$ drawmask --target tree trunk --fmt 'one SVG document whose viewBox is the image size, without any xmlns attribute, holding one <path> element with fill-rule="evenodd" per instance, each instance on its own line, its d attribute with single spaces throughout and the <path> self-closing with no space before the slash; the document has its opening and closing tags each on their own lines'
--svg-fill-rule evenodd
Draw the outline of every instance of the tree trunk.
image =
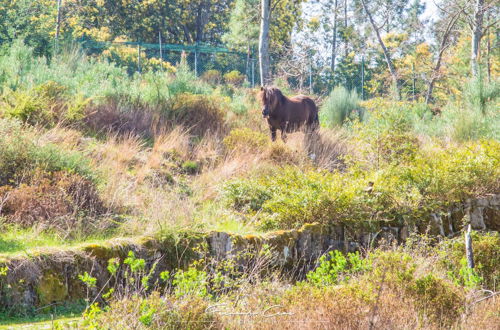
<svg viewBox="0 0 500 330">
<path fill-rule="evenodd" d="M 60 32 L 61 14 L 61 12 L 62 0 L 57 0 L 57 15 L 56 26 L 56 30 L 55 37 L 56 41 L 58 41 Z"/>
<path fill-rule="evenodd" d="M 487 33 L 487 72 L 488 82 L 491 83 L 491 67 L 490 56 L 491 48 L 490 33 L 490 29 L 488 26 Z M 489 18 L 489 15 L 488 16 Z"/>
<path fill-rule="evenodd" d="M 270 9 L 270 4 L 271 0 L 261 0 L 261 21 L 259 41 L 259 59 L 260 73 L 261 85 L 265 86 L 271 83 L 270 74 L 269 42 L 269 31 Z"/>
<path fill-rule="evenodd" d="M 337 47 L 336 48 L 337 38 L 337 18 L 338 0 L 335 0 L 334 3 L 333 27 L 332 45 L 331 64 L 331 68 L 333 78 L 335 75 L 335 63 Z"/>
<path fill-rule="evenodd" d="M 380 35 L 379 29 L 375 23 L 373 18 L 370 12 L 367 7 L 365 0 L 361 0 L 364 9 L 376 34 L 379 43 L 383 51 L 385 59 L 393 81 L 394 88 L 396 88 L 396 96 L 399 100 L 401 96 L 400 93 L 400 88 L 396 70 L 394 66 L 389 53 Z M 477 0 L 480 1 L 482 0 Z"/>
<path fill-rule="evenodd" d="M 482 34 L 482 30 L 484 11 L 484 0 L 476 0 L 474 11 L 474 18 L 472 30 L 471 57 L 471 68 L 472 76 L 476 78 L 479 74 L 479 67 L 478 63 L 479 57 L 480 45 Z"/>
<path fill-rule="evenodd" d="M 346 33 L 348 24 L 347 21 L 347 12 L 348 4 L 347 0 L 345 0 L 344 3 L 344 33 Z M 347 59 L 348 53 L 348 41 L 347 37 L 344 36 L 344 46 L 345 56 Z"/>
<path fill-rule="evenodd" d="M 434 85 L 438 78 L 438 73 L 440 69 L 444 52 L 448 46 L 448 40 L 452 30 L 456 23 L 459 17 L 460 12 L 452 16 L 446 27 L 441 40 L 438 57 L 435 65 L 431 74 L 431 79 L 430 79 L 426 95 L 426 99 L 425 101 L 428 105 L 432 99 L 432 96 Z"/>
</svg>

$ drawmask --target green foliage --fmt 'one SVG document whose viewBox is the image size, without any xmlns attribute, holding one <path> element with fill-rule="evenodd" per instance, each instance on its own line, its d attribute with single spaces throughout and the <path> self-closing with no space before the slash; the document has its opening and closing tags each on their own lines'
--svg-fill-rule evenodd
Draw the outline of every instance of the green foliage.
<svg viewBox="0 0 500 330">
<path fill-rule="evenodd" d="M 134 253 L 133 251 L 129 251 L 127 258 L 125 258 L 124 263 L 125 265 L 129 265 L 131 272 L 135 272 L 144 271 L 145 269 L 145 261 L 144 259 L 136 258 Z"/>
<path fill-rule="evenodd" d="M 357 225 L 368 224 L 365 219 L 371 219 L 371 225 L 375 225 L 378 221 L 404 221 L 408 223 L 418 223 L 429 217 L 429 213 L 469 197 L 498 191 L 500 183 L 499 163 L 500 159 L 500 148 L 498 142 L 478 142 L 465 145 L 444 148 L 437 145 L 423 149 L 409 148 L 403 147 L 401 153 L 390 156 L 400 162 L 391 163 L 378 167 L 375 163 L 372 169 L 368 169 L 362 164 L 353 164 L 350 170 L 340 173 L 286 167 L 267 173 L 256 174 L 248 178 L 231 180 L 223 186 L 222 196 L 228 206 L 235 210 L 255 217 L 262 228 L 269 229 L 298 227 L 305 223 L 317 222 L 330 224 L 339 222 Z M 370 181 L 374 183 L 371 193 L 366 190 Z M 399 166 L 403 160 L 406 166 Z"/>
<path fill-rule="evenodd" d="M 201 166 L 198 162 L 194 161 L 185 161 L 181 166 L 182 169 L 185 173 L 193 175 L 194 174 L 199 173 Z"/>
<path fill-rule="evenodd" d="M 178 124 L 185 126 L 192 134 L 201 136 L 208 132 L 217 133 L 225 127 L 225 104 L 224 100 L 216 96 L 211 96 L 190 94 L 184 93 L 185 94 L 180 94 L 171 100 L 168 110 L 168 116 L 174 120 Z"/>
<path fill-rule="evenodd" d="M 174 274 L 172 284 L 176 287 L 174 292 L 176 297 L 180 297 L 188 295 L 193 295 L 201 297 L 206 297 L 209 295 L 208 290 L 208 277 L 206 271 L 199 270 L 194 267 L 190 267 L 185 271 L 180 269 Z"/>
<path fill-rule="evenodd" d="M 90 165 L 89 160 L 79 153 L 62 149 L 57 146 L 50 144 L 38 145 L 36 142 L 36 132 L 32 129 L 23 127 L 18 121 L 4 119 L 0 119 L 0 185 L 10 184 L 22 176 L 33 175 L 37 169 L 49 172 L 64 171 L 70 173 L 76 173 L 87 179 L 95 180 L 96 176 Z"/>
<path fill-rule="evenodd" d="M 96 287 L 97 279 L 86 272 L 82 275 L 78 275 L 78 278 L 89 288 L 94 288 Z"/>
<path fill-rule="evenodd" d="M 473 269 L 468 268 L 465 253 L 465 245 L 463 237 L 459 237 L 441 242 L 438 249 L 439 264 L 446 270 L 448 277 L 460 285 L 471 287 L 477 287 L 480 283 L 484 288 L 493 289 L 500 279 L 500 236 L 497 232 L 483 233 L 473 231 L 471 237 L 472 237 L 475 268 Z"/>
<path fill-rule="evenodd" d="M 363 110 L 359 104 L 360 99 L 358 97 L 356 91 L 349 91 L 342 86 L 340 87 L 335 87 L 323 104 L 320 113 L 320 119 L 322 124 L 328 127 L 341 126 L 348 120 L 352 120 L 356 119 L 363 120 Z"/>
<path fill-rule="evenodd" d="M 83 316 L 84 322 L 83 320 L 83 325 L 93 329 L 99 329 L 100 327 L 100 323 L 96 320 L 98 316 L 104 312 L 99 306 L 100 305 L 96 302 L 87 307 L 82 316 Z"/>
<path fill-rule="evenodd" d="M 498 106 L 497 100 L 500 96 L 500 82 L 494 81 L 490 83 L 485 82 L 481 73 L 478 77 L 471 80 L 466 84 L 464 92 L 467 105 L 475 110 L 476 115 L 482 114 L 483 115 L 487 115 L 491 110 L 499 112 L 495 107 Z"/>
<path fill-rule="evenodd" d="M 309 272 L 306 276 L 308 281 L 313 284 L 318 286 L 333 285 L 343 281 L 348 281 L 352 275 L 358 274 L 369 269 L 369 260 L 361 258 L 358 252 L 354 253 L 348 253 L 346 256 L 338 250 L 334 250 L 319 258 L 319 266 L 313 271 Z"/>
<path fill-rule="evenodd" d="M 234 70 L 224 74 L 224 81 L 228 84 L 235 86 L 241 86 L 245 80 L 247 78 L 243 74 L 236 70 Z"/>
<path fill-rule="evenodd" d="M 178 65 L 177 64 L 176 70 L 175 79 L 170 82 L 167 86 L 169 92 L 169 96 L 173 97 L 177 95 L 186 93 L 195 94 L 209 94 L 210 88 L 198 80 L 193 72 L 188 65 L 185 57 L 183 57 Z"/>
<path fill-rule="evenodd" d="M 202 80 L 212 85 L 215 85 L 220 84 L 221 80 L 222 82 L 222 77 L 221 73 L 217 70 L 213 69 L 211 69 L 204 72 L 201 77 Z"/>
<path fill-rule="evenodd" d="M 248 128 L 237 128 L 239 129 L 234 129 L 224 138 L 223 143 L 225 147 L 228 151 L 245 152 L 251 151 L 256 152 L 263 151 L 269 142 L 269 138 L 265 134 L 252 130 Z"/>
</svg>

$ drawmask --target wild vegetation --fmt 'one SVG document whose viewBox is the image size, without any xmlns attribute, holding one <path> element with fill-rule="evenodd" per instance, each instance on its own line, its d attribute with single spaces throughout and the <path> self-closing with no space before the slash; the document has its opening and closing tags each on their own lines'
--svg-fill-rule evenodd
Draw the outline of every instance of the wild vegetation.
<svg viewBox="0 0 500 330">
<path fill-rule="evenodd" d="M 309 7 L 300 1 L 279 1 L 272 6 L 269 30 L 270 60 L 267 75 L 286 95 L 309 92 L 320 108 L 321 129 L 311 134 L 291 133 L 287 142 L 271 140 L 262 114 L 258 88 L 253 88 L 247 73 L 220 54 L 202 57 L 203 69 L 193 67 L 190 55 L 183 53 L 176 62 L 155 57 L 154 51 L 137 52 L 130 42 L 156 42 L 157 32 L 169 30 L 164 43 L 223 43 L 250 56 L 258 44 L 259 1 L 180 1 L 65 2 L 55 41 L 50 27 L 58 12 L 47 2 L 20 1 L 0 3 L 0 22 L 13 22 L 0 25 L 0 293 L 0 326 L 21 320 L 52 318 L 51 314 L 77 316 L 77 325 L 86 328 L 257 328 L 494 328 L 500 323 L 498 285 L 500 278 L 500 210 L 490 209 L 486 228 L 472 232 L 475 267 L 469 267 L 462 233 L 471 220 L 463 204 L 497 198 L 500 192 L 500 105 L 499 63 L 490 44 L 499 43 L 491 25 L 496 12 L 486 0 L 482 38 L 489 38 L 481 57 L 474 53 L 473 40 L 465 24 L 473 9 L 451 0 L 442 1 L 452 8 L 432 24 L 433 44 L 414 34 L 423 23 L 421 2 L 385 1 L 366 2 L 318 1 L 320 12 L 334 12 L 334 16 L 309 17 Z M 342 252 L 329 246 L 318 259 L 289 262 L 291 243 L 306 229 L 311 231 L 311 241 L 325 230 L 342 231 Z M 24 286 L 33 286 L 37 279 L 45 280 L 22 297 L 26 303 L 13 305 Z M 215 247 L 208 244 L 212 236 L 229 237 L 231 243 Z M 374 11 L 374 2 L 385 5 L 387 17 Z M 435 218 L 445 224 L 454 230 L 437 230 Z M 321 43 L 328 48 L 328 59 L 314 45 Z M 213 254 L 230 246 L 230 254 Z M 307 76 L 314 74 L 316 81 L 307 85 Z M 212 9 L 210 19 L 202 15 L 208 7 Z M 90 48 L 84 44 L 94 42 L 103 48 Z M 389 235 L 391 228 L 398 228 L 398 237 Z M 82 292 L 68 292 L 69 284 Z M 93 262 L 103 263 L 97 272 Z M 362 69 L 363 85 L 357 82 Z"/>
</svg>

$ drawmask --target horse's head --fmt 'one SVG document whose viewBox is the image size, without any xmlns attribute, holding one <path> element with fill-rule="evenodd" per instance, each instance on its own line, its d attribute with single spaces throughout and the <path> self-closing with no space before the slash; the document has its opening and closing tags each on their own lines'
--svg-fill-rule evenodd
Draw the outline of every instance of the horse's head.
<svg viewBox="0 0 500 330">
<path fill-rule="evenodd" d="M 262 108 L 262 114 L 264 118 L 267 118 L 282 104 L 284 97 L 280 90 L 275 87 L 261 87 L 261 91 L 260 95 L 263 107 Z"/>
</svg>

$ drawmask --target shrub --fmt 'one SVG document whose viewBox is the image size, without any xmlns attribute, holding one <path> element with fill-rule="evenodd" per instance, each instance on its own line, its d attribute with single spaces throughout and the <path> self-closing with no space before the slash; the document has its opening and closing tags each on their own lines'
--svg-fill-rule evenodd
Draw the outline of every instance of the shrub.
<svg viewBox="0 0 500 330">
<path fill-rule="evenodd" d="M 213 85 L 217 85 L 221 83 L 222 79 L 222 77 L 221 73 L 217 70 L 212 69 L 206 71 L 202 74 L 201 79 L 206 82 Z"/>
<path fill-rule="evenodd" d="M 188 94 L 179 94 L 170 102 L 168 115 L 177 123 L 183 125 L 194 135 L 201 136 L 208 132 L 215 133 L 221 132 L 225 127 L 225 113 L 224 104 L 221 104 L 221 100 L 215 96 L 211 96 Z"/>
<path fill-rule="evenodd" d="M 29 124 L 36 125 L 36 124 L 48 126 L 52 126 L 59 122 L 74 123 L 80 121 L 84 116 L 84 110 L 89 101 L 80 94 L 75 96 L 69 101 L 67 88 L 53 81 L 49 81 L 27 91 L 22 90 L 12 91 L 3 97 L 2 103 L 4 115 L 8 117 L 18 119 Z"/>
<path fill-rule="evenodd" d="M 93 181 L 97 179 L 95 174 L 91 168 L 89 160 L 82 156 L 80 153 L 72 151 L 66 151 L 52 144 L 36 145 L 36 133 L 28 128 L 24 128 L 19 122 L 5 119 L 0 119 L 0 185 L 13 184 L 17 182 L 22 178 L 26 180 L 38 170 L 49 172 L 63 171 L 77 174 L 86 179 Z"/>
<path fill-rule="evenodd" d="M 318 259 L 319 265 L 315 270 L 308 273 L 306 277 L 310 283 L 321 286 L 337 284 L 342 281 L 347 281 L 350 279 L 350 275 L 363 272 L 369 269 L 369 263 L 367 259 L 362 259 L 358 253 L 348 253 L 347 257 L 336 249 L 335 251 L 330 251 L 327 256 L 326 254 Z"/>
<path fill-rule="evenodd" d="M 153 292 L 149 297 L 145 298 L 138 296 L 134 296 L 121 300 L 115 300 L 111 302 L 109 308 L 90 313 L 85 313 L 83 325 L 91 327 L 93 325 L 98 327 L 104 324 L 113 324 L 114 327 L 125 328 L 132 328 L 141 329 L 147 327 L 155 329 L 172 329 L 177 328 L 197 330 L 196 329 L 216 328 L 218 323 L 213 313 L 208 312 L 209 303 L 201 298 L 194 296 L 185 296 L 181 299 L 170 296 L 164 297 L 157 292 Z"/>
<path fill-rule="evenodd" d="M 230 207 L 248 212 L 253 216 L 255 211 L 259 225 L 266 229 L 293 228 L 309 222 L 332 223 L 348 223 L 352 225 L 374 225 L 379 221 L 388 221 L 403 222 L 420 225 L 427 225 L 430 213 L 447 208 L 453 203 L 475 196 L 481 196 L 488 193 L 494 193 L 500 189 L 500 173 L 499 169 L 500 147 L 498 143 L 489 141 L 445 148 L 436 145 L 428 149 L 416 150 L 411 149 L 404 167 L 399 163 L 389 164 L 371 169 L 362 163 L 354 163 L 346 172 L 333 172 L 310 170 L 302 170 L 292 167 L 278 168 L 271 172 L 256 174 L 245 179 L 234 180 L 224 186 L 222 195 Z"/>
<path fill-rule="evenodd" d="M 224 81 L 228 84 L 236 86 L 241 86 L 245 80 L 246 79 L 245 75 L 244 75 L 238 71 L 234 70 L 224 74 Z"/>
<path fill-rule="evenodd" d="M 361 120 L 363 117 L 362 109 L 359 105 L 359 99 L 355 91 L 350 92 L 343 87 L 336 87 L 330 94 L 321 107 L 320 116 L 321 122 L 328 127 L 341 126 L 349 119 L 355 119 L 355 115 L 357 115 L 357 119 Z"/>
<path fill-rule="evenodd" d="M 234 129 L 224 138 L 223 143 L 227 151 L 248 152 L 258 152 L 263 151 L 269 142 L 269 138 L 265 134 L 252 130 L 248 128 L 237 128 L 239 129 Z"/>
<path fill-rule="evenodd" d="M 299 164 L 302 158 L 300 154 L 295 150 L 293 150 L 284 143 L 280 141 L 272 143 L 265 156 L 268 159 L 278 164 Z"/>
<path fill-rule="evenodd" d="M 43 173 L 29 181 L 29 185 L 23 184 L 17 187 L 0 186 L 0 200 L 5 200 L 0 213 L 5 216 L 7 221 L 26 227 L 42 224 L 49 228 L 57 228 L 70 231 L 77 220 L 77 215 L 93 216 L 102 214 L 106 211 L 93 183 L 75 174 L 71 175 L 63 172 L 56 172 L 48 176 Z"/>
<path fill-rule="evenodd" d="M 204 84 L 197 79 L 193 71 L 189 67 L 185 55 L 183 55 L 180 62 L 176 67 L 175 79 L 171 80 L 171 82 L 167 85 L 170 97 L 172 98 L 178 95 L 190 93 L 191 94 L 208 94 L 211 89 L 208 85 Z"/>
<path fill-rule="evenodd" d="M 195 174 L 200 172 L 200 167 L 201 167 L 199 163 L 195 161 L 186 161 L 181 165 L 183 172 L 184 172 L 188 174 Z"/>
<path fill-rule="evenodd" d="M 174 278 L 172 283 L 175 287 L 175 296 L 178 297 L 193 295 L 192 296 L 206 297 L 209 295 L 208 290 L 208 285 L 209 283 L 206 271 L 198 270 L 191 266 L 188 270 L 184 271 L 179 269 L 174 275 Z"/>
<path fill-rule="evenodd" d="M 466 285 L 472 275 L 478 276 L 482 281 L 483 286 L 489 289 L 494 289 L 497 284 L 500 280 L 500 234 L 495 232 L 489 233 L 485 233 L 473 232 L 472 235 L 475 266 L 474 273 L 468 273 L 463 270 L 467 269 L 465 255 L 465 245 L 463 237 L 459 237 L 441 242 L 438 247 L 439 264 L 447 271 L 448 276 L 458 284 L 462 285 Z M 477 283 L 469 283 L 472 287 L 477 285 Z"/>
</svg>

